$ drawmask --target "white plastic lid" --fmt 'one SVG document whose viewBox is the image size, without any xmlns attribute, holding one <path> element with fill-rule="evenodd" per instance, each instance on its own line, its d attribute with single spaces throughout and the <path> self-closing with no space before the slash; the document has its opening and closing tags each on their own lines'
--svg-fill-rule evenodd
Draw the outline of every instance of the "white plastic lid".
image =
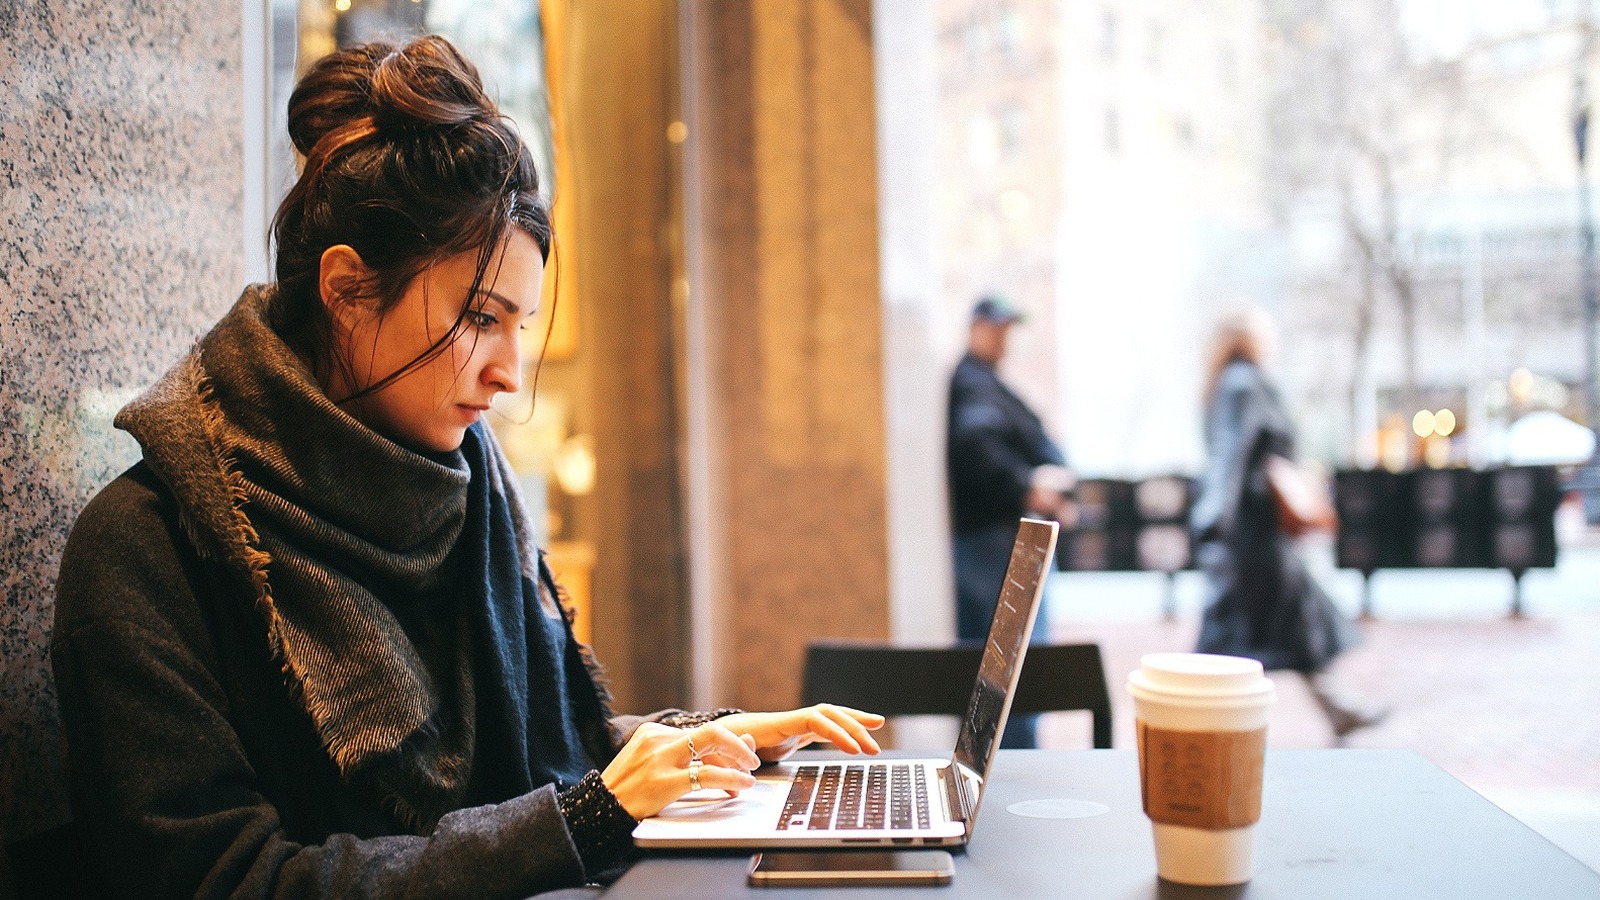
<svg viewBox="0 0 1600 900">
<path fill-rule="evenodd" d="M 1141 668 L 1129 674 L 1129 684 L 1150 693 L 1181 697 L 1224 699 L 1228 698 L 1251 699 L 1274 692 L 1273 683 L 1266 677 L 1259 661 L 1247 658 L 1212 654 L 1182 653 L 1153 653 L 1141 657 Z"/>
</svg>

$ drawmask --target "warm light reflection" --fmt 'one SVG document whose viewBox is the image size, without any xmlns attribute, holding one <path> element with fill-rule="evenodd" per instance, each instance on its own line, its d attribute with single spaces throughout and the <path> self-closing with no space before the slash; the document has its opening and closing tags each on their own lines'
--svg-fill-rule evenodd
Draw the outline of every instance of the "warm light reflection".
<svg viewBox="0 0 1600 900">
<path fill-rule="evenodd" d="M 1405 425 L 1402 415 L 1392 413 L 1379 433 L 1379 449 L 1381 465 L 1390 472 L 1401 472 L 1407 467 L 1410 456 L 1410 449 L 1405 431 Z"/>
<path fill-rule="evenodd" d="M 1449 437 L 1456 428 L 1457 422 L 1455 414 L 1450 409 L 1446 408 L 1438 411 L 1434 416 L 1434 432 L 1443 437 Z"/>
<path fill-rule="evenodd" d="M 593 437 L 586 434 L 573 435 L 562 443 L 552 458 L 552 468 L 557 482 L 566 493 L 572 496 L 584 496 L 592 491 L 595 483 L 596 463 Z"/>
<path fill-rule="evenodd" d="M 683 121 L 672 121 L 667 128 L 667 137 L 669 141 L 674 144 L 681 144 L 686 140 L 688 131 L 687 126 Z"/>
<path fill-rule="evenodd" d="M 1526 403 L 1529 399 L 1535 386 L 1535 377 L 1529 369 L 1522 367 L 1514 371 L 1509 378 L 1507 384 L 1507 390 L 1511 400 L 1519 404 Z"/>
<path fill-rule="evenodd" d="M 1425 442 L 1424 450 L 1424 461 L 1428 467 L 1437 469 L 1446 467 L 1450 464 L 1452 443 L 1448 437 L 1435 437 Z"/>
<path fill-rule="evenodd" d="M 348 12 L 351 8 L 351 0 L 335 0 L 334 7 L 339 12 Z"/>
<path fill-rule="evenodd" d="M 1436 423 L 1434 413 L 1428 410 L 1419 410 L 1412 419 L 1412 430 L 1419 437 L 1426 437 L 1434 432 Z"/>
</svg>

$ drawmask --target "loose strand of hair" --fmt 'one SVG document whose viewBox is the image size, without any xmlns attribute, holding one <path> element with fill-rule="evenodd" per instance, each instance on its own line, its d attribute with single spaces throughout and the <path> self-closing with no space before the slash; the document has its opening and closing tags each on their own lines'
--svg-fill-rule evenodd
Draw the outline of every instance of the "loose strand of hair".
<svg viewBox="0 0 1600 900">
<path fill-rule="evenodd" d="M 539 383 L 555 324 L 560 294 L 561 263 L 558 259 L 558 248 L 552 233 L 550 240 L 549 262 L 553 264 L 553 282 L 551 292 L 551 302 L 544 335 L 540 347 L 540 351 L 534 367 L 534 374 L 530 388 L 529 411 L 527 417 L 516 424 L 525 425 L 532 421 L 536 411 Z"/>
</svg>

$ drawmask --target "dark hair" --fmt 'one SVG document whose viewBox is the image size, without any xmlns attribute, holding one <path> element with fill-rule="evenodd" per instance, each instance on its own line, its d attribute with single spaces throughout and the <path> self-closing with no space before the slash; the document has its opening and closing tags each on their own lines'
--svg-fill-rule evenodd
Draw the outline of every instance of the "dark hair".
<svg viewBox="0 0 1600 900">
<path fill-rule="evenodd" d="M 321 256 L 330 247 L 344 243 L 356 251 L 372 274 L 354 287 L 354 298 L 374 300 L 379 312 L 392 308 L 418 273 L 442 259 L 474 249 L 480 254 L 469 296 L 477 294 L 496 251 L 516 226 L 533 238 L 548 261 L 553 235 L 529 149 L 485 92 L 475 67 L 447 39 L 429 34 L 398 47 L 378 42 L 343 48 L 317 61 L 301 78 L 288 102 L 288 131 L 304 162 L 299 178 L 279 206 L 273 225 L 279 295 L 274 317 L 288 340 L 309 360 L 316 377 L 326 380 L 328 365 L 345 363 L 333 352 L 332 325 L 319 290 Z M 357 393 L 369 394 L 443 353 L 465 326 L 466 305 L 450 330 L 417 359 Z"/>
</svg>

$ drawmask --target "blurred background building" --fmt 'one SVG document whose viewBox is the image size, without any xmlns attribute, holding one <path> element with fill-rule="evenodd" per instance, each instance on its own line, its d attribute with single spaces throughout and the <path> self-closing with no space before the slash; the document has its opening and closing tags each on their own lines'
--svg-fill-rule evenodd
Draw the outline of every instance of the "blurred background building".
<svg viewBox="0 0 1600 900">
<path fill-rule="evenodd" d="M 1088 473 L 1124 476 L 1195 470 L 1199 467 L 1200 344 L 1211 311 L 1228 302 L 1273 300 L 1268 226 L 1262 186 L 1263 8 L 1253 0 L 1199 5 L 1159 0 L 1050 4 L 972 0 L 939 3 L 939 258 L 945 267 L 943 308 L 957 321 L 978 291 L 994 288 L 1011 295 L 1032 317 L 1018 333 L 1011 375 L 1062 436 L 1074 464 Z"/>
<path fill-rule="evenodd" d="M 1540 409 L 1584 422 L 1579 213 L 1573 122 L 1574 79 L 1595 72 L 1579 3 L 1435 4 L 1419 0 L 1187 3 L 1150 0 L 1041 4 L 985 0 L 948 0 L 937 7 L 939 254 L 945 353 L 958 344 L 962 315 L 977 291 L 1000 288 L 1033 315 L 1008 368 L 1065 437 L 1075 463 L 1090 473 L 1131 476 L 1196 470 L 1201 344 L 1209 317 L 1229 305 L 1260 304 L 1281 320 L 1284 377 L 1310 452 L 1331 465 L 1487 464 L 1549 456 L 1519 447 L 1512 424 Z M 1415 432 L 1415 415 L 1443 411 L 1448 424 Z"/>
<path fill-rule="evenodd" d="M 536 152 L 553 195 L 559 243 L 540 322 L 527 346 L 539 393 L 511 399 L 494 422 L 545 525 L 545 539 L 625 709 L 794 702 L 803 644 L 819 635 L 941 641 L 953 633 L 943 466 L 944 388 L 978 292 L 999 290 L 1026 311 L 1006 371 L 1087 476 L 1137 477 L 1199 470 L 1202 339 L 1219 308 L 1259 303 L 1280 321 L 1284 380 L 1309 452 L 1329 464 L 1403 468 L 1586 457 L 1585 364 L 1574 86 L 1597 77 L 1592 21 L 1578 1 L 1310 0 L 701 0 L 243 0 L 242 12 L 64 1 L 0 7 L 0 473 L 0 839 L 26 836 L 65 819 L 64 755 L 47 663 L 55 570 L 67 529 L 90 495 L 137 456 L 110 416 L 172 364 L 249 282 L 270 277 L 267 224 L 294 171 L 283 111 L 297 72 L 338 43 L 436 29 L 463 45 Z"/>
</svg>

